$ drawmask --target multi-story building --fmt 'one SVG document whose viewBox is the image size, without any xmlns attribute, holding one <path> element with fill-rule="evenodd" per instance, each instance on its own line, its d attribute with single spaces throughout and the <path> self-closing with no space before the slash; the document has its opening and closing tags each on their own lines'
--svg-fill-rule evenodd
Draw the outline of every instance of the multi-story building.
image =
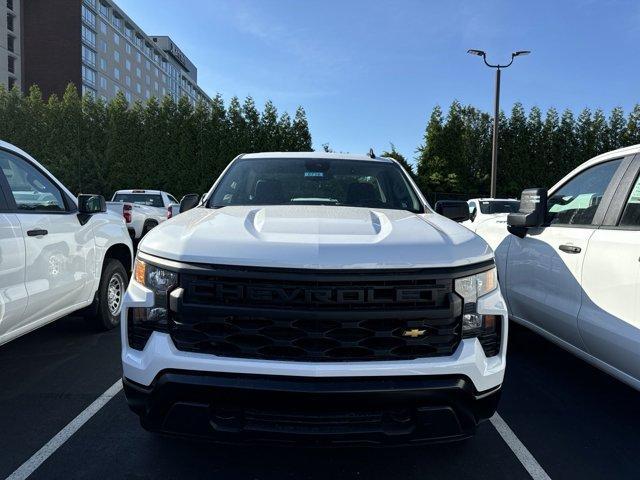
<svg viewBox="0 0 640 480">
<path fill-rule="evenodd" d="M 16 86 L 21 89 L 22 84 L 21 79 L 22 67 L 21 52 L 22 54 L 21 37 L 22 27 L 21 0 L 0 0 L 0 83 L 10 89 Z"/>
<path fill-rule="evenodd" d="M 46 97 L 53 93 L 61 94 L 70 82 L 76 84 L 83 92 L 108 100 L 121 91 L 130 102 L 169 95 L 176 100 L 185 95 L 195 104 L 199 99 L 210 102 L 209 98 L 197 84 L 197 69 L 168 36 L 150 37 L 111 0 L 23 0 L 23 88 L 27 89 L 31 84 L 38 84 Z"/>
</svg>

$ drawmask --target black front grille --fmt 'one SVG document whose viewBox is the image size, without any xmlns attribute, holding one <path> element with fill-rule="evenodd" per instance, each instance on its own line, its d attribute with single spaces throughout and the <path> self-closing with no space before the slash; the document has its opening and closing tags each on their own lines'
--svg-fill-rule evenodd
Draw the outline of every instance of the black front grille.
<svg viewBox="0 0 640 480">
<path fill-rule="evenodd" d="M 169 330 L 178 350 L 229 357 L 320 362 L 337 361 L 404 360 L 453 354 L 461 339 L 461 299 L 452 292 L 453 280 L 427 271 L 409 272 L 388 271 L 360 273 L 305 271 L 290 272 L 279 270 L 218 269 L 202 274 L 181 274 L 179 291 L 174 292 Z"/>
</svg>

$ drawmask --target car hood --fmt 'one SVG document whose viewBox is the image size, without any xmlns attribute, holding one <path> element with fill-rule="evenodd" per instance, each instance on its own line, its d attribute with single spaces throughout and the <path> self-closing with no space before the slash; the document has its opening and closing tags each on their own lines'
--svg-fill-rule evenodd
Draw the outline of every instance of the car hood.
<svg viewBox="0 0 640 480">
<path fill-rule="evenodd" d="M 185 262 L 227 265 L 325 269 L 414 268 L 450 267 L 477 263 L 494 258 L 491 250 L 481 238 L 453 221 L 432 213 L 419 215 L 400 210 L 321 206 L 234 206 L 214 210 L 200 207 L 181 214 L 155 228 L 144 238 L 139 247 L 142 252 L 168 259 Z"/>
</svg>

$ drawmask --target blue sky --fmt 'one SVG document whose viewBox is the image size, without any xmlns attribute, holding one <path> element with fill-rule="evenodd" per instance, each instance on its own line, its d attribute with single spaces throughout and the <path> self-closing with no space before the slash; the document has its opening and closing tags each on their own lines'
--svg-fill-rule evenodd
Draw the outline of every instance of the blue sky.
<svg viewBox="0 0 640 480">
<path fill-rule="evenodd" d="M 502 107 L 508 111 L 516 100 L 530 106 L 581 109 L 585 107 L 609 109 L 621 105 L 627 113 L 640 98 L 640 1 L 592 1 L 493 1 L 261 0 L 115 0 L 149 34 L 169 34 L 199 68 L 199 83 L 211 96 L 219 91 L 227 102 L 233 96 L 253 96 L 259 105 L 271 98 L 279 109 L 293 112 L 299 103 L 306 108 L 316 149 L 328 142 L 335 151 L 364 153 L 372 146 L 378 153 L 392 143 L 411 160 L 421 142 L 428 116 L 436 104 L 446 107 L 455 99 L 491 112 L 493 93 L 493 72 L 483 66 L 481 59 L 464 53 L 471 47 L 486 50 L 495 62 L 508 60 L 511 51 L 523 49 L 533 50 L 532 55 L 517 59 L 514 65 L 503 73 Z"/>
</svg>

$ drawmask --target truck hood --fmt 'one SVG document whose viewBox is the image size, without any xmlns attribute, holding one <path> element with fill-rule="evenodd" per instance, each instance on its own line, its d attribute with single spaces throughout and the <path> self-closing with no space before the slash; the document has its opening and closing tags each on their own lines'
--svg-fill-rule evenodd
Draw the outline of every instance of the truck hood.
<svg viewBox="0 0 640 480">
<path fill-rule="evenodd" d="M 328 269 L 420 268 L 461 266 L 480 262 L 494 258 L 491 250 L 484 240 L 453 221 L 432 213 L 419 215 L 400 210 L 321 206 L 234 206 L 214 210 L 200 207 L 179 215 L 155 228 L 144 238 L 139 247 L 142 252 L 168 259 L 184 262 L 227 265 Z"/>
</svg>

